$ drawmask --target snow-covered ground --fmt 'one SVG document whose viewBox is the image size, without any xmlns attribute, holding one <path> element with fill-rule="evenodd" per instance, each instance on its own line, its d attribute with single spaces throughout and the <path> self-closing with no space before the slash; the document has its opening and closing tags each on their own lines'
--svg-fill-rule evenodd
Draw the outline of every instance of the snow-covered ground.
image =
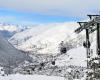
<svg viewBox="0 0 100 80">
<path fill-rule="evenodd" d="M 0 76 L 0 80 L 66 80 L 62 77 L 51 76 L 41 75 L 24 75 L 16 74 L 16 75 L 2 76 Z"/>
<path fill-rule="evenodd" d="M 67 55 L 63 55 L 59 56 L 56 62 L 56 65 L 61 66 L 66 66 L 70 65 L 79 66 L 86 67 L 86 51 L 84 47 L 80 47 L 72 49 L 67 52 Z"/>
<path fill-rule="evenodd" d="M 69 80 L 63 77 L 52 76 L 40 75 L 26 75 L 16 74 L 14 75 L 4 76 L 0 76 L 0 80 Z M 75 80 L 86 80 L 83 78 L 81 79 L 72 79 Z"/>
</svg>

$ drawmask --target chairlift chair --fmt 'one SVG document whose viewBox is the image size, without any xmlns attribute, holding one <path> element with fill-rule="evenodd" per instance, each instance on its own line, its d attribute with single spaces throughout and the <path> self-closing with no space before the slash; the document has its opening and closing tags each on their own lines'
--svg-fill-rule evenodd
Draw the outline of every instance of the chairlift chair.
<svg viewBox="0 0 100 80">
<path fill-rule="evenodd" d="M 67 51 L 66 47 L 62 47 L 60 51 L 61 53 L 62 54 L 67 52 Z"/>
<path fill-rule="evenodd" d="M 55 65 L 55 61 L 52 61 L 52 65 Z"/>
</svg>

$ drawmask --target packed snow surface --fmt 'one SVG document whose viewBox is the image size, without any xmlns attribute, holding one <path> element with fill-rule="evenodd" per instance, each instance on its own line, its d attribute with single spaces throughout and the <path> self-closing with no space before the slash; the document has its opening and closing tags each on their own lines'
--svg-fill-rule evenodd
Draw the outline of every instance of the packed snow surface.
<svg viewBox="0 0 100 80">
<path fill-rule="evenodd" d="M 0 76 L 0 80 L 68 80 L 63 77 L 53 76 L 39 75 L 26 75 L 16 74 L 14 75 L 4 76 Z M 72 79 L 75 80 L 86 80 L 83 78 L 81 79 Z"/>
<path fill-rule="evenodd" d="M 39 75 L 26 75 L 16 74 L 14 75 L 4 76 L 0 76 L 0 80 L 68 80 L 63 77 L 53 76 Z M 72 79 L 75 80 L 86 80 L 83 78 L 81 79 Z"/>
<path fill-rule="evenodd" d="M 16 75 L 2 76 L 0 76 L 0 80 L 64 80 L 64 78 L 62 77 L 51 76 L 41 75 L 24 75 L 16 74 Z"/>
</svg>

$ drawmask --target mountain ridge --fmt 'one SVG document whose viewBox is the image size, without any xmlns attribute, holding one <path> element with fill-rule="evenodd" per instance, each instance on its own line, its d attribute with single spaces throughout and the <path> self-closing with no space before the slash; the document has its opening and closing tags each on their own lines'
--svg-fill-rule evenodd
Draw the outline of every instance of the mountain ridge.
<svg viewBox="0 0 100 80">
<path fill-rule="evenodd" d="M 51 53 L 55 53 L 57 52 L 57 48 L 60 42 L 64 40 L 70 36 L 71 34 L 73 35 L 74 28 L 75 29 L 78 25 L 76 23 L 72 22 L 67 22 L 69 23 L 60 23 L 44 25 L 41 26 L 41 25 L 37 27 L 33 27 L 22 32 L 20 32 L 11 37 L 9 40 L 15 47 L 18 47 L 18 49 L 29 51 L 35 50 L 34 49 L 34 45 L 35 47 L 36 48 L 40 48 L 40 47 L 44 48 L 40 50 L 39 53 L 46 53 L 50 52 Z M 16 44 L 18 45 L 15 45 Z"/>
</svg>

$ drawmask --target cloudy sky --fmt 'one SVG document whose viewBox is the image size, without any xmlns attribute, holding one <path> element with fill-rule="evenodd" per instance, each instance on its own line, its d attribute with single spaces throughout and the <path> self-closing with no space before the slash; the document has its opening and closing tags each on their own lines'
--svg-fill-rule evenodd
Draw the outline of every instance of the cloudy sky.
<svg viewBox="0 0 100 80">
<path fill-rule="evenodd" d="M 4 22 L 18 24 L 26 24 L 24 25 L 31 24 L 48 23 L 55 23 L 71 21 L 77 21 L 86 19 L 88 17 L 85 15 L 90 14 L 99 14 L 100 12 L 100 0 L 0 0 L 0 22 Z"/>
</svg>

